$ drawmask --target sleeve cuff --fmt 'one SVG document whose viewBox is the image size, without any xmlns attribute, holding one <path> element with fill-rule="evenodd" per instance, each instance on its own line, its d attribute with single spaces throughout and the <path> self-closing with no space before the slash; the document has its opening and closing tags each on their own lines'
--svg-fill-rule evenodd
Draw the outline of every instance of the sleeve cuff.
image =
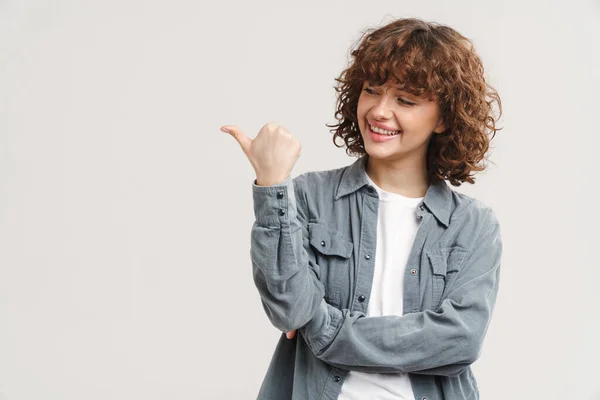
<svg viewBox="0 0 600 400">
<path fill-rule="evenodd" d="M 344 312 L 330 305 L 323 299 L 317 312 L 309 323 L 302 328 L 305 339 L 316 354 L 321 352 L 323 348 L 327 346 L 342 326 L 344 318 Z"/>
<path fill-rule="evenodd" d="M 290 223 L 297 217 L 297 206 L 294 188 L 294 181 L 289 175 L 285 180 L 277 184 L 269 186 L 261 186 L 256 184 L 256 179 L 253 180 L 252 185 L 255 218 L 258 224 L 263 225 L 279 226 L 283 223 Z"/>
</svg>

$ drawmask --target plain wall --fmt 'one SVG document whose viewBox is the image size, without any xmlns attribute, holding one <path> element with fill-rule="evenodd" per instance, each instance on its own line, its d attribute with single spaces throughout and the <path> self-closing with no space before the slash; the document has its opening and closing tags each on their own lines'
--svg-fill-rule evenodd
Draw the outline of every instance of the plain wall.
<svg viewBox="0 0 600 400">
<path fill-rule="evenodd" d="M 472 40 L 483 61 L 488 82 L 498 89 L 503 105 L 502 129 L 493 141 L 489 168 L 472 184 L 455 188 L 492 206 L 502 225 L 504 248 L 500 293 L 481 357 L 473 366 L 483 399 L 600 399 L 597 359 L 600 354 L 598 225 L 597 164 L 600 76 L 600 5 L 599 1 L 407 2 L 399 1 L 207 2 L 174 0 L 0 1 L 0 400 L 213 399 L 255 399 L 280 333 L 268 322 L 252 279 L 249 249 L 253 216 L 251 189 L 254 170 L 233 138 L 219 130 L 221 125 L 238 124 L 251 138 L 270 120 L 284 125 L 302 143 L 302 155 L 291 174 L 342 167 L 356 160 L 334 146 L 327 125 L 335 122 L 334 78 L 348 65 L 349 49 L 365 30 L 407 15 L 450 25 Z"/>
</svg>

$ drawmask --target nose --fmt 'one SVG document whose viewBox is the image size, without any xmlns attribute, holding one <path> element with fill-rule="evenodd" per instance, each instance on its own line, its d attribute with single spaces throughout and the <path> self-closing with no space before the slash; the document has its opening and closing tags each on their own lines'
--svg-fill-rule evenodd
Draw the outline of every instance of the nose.
<svg viewBox="0 0 600 400">
<path fill-rule="evenodd" d="M 372 109 L 372 114 L 374 118 L 383 119 L 390 119 L 392 116 L 391 107 L 389 107 L 388 102 L 389 100 L 393 101 L 393 96 L 390 100 L 387 95 L 381 95 L 376 103 Z"/>
</svg>

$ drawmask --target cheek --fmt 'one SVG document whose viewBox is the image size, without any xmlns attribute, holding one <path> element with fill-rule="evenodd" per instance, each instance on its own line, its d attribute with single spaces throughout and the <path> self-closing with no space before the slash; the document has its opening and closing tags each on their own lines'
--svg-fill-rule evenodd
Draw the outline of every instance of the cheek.
<svg viewBox="0 0 600 400">
<path fill-rule="evenodd" d="M 357 105 L 357 113 L 356 118 L 357 116 L 358 125 L 361 129 L 365 127 L 363 127 L 365 117 L 366 109 L 365 104 L 359 100 L 358 104 Z"/>
<path fill-rule="evenodd" d="M 427 131 L 432 123 L 431 119 L 429 115 L 423 112 L 423 110 L 413 109 L 415 110 L 408 110 L 399 114 L 399 118 L 401 123 L 406 130 L 419 131 Z"/>
<path fill-rule="evenodd" d="M 424 129 L 429 130 L 433 130 L 437 124 L 439 114 L 434 104 L 429 104 L 425 107 L 422 107 L 415 113 L 413 117 L 417 124 Z"/>
<path fill-rule="evenodd" d="M 418 117 L 415 112 L 408 111 L 404 112 L 398 113 L 398 120 L 399 118 L 401 125 L 405 128 L 403 129 L 410 130 L 415 129 L 417 124 L 415 123 L 418 121 Z"/>
<path fill-rule="evenodd" d="M 364 101 L 360 100 L 362 99 L 360 97 L 357 103 L 357 115 L 359 116 L 364 114 Z"/>
</svg>

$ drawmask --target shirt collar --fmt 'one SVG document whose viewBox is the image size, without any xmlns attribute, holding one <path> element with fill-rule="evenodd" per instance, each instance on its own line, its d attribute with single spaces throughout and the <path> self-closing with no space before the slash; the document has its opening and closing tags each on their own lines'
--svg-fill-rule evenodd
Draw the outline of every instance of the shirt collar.
<svg viewBox="0 0 600 400">
<path fill-rule="evenodd" d="M 447 184 L 445 180 L 434 177 L 427 191 L 422 203 L 419 204 L 419 208 L 423 203 L 428 208 L 439 221 L 448 227 L 450 218 L 450 213 L 452 202 L 452 190 Z M 369 155 L 364 155 L 346 168 L 343 173 L 335 195 L 335 201 L 341 197 L 356 191 L 369 183 L 366 171 L 366 162 Z"/>
</svg>

